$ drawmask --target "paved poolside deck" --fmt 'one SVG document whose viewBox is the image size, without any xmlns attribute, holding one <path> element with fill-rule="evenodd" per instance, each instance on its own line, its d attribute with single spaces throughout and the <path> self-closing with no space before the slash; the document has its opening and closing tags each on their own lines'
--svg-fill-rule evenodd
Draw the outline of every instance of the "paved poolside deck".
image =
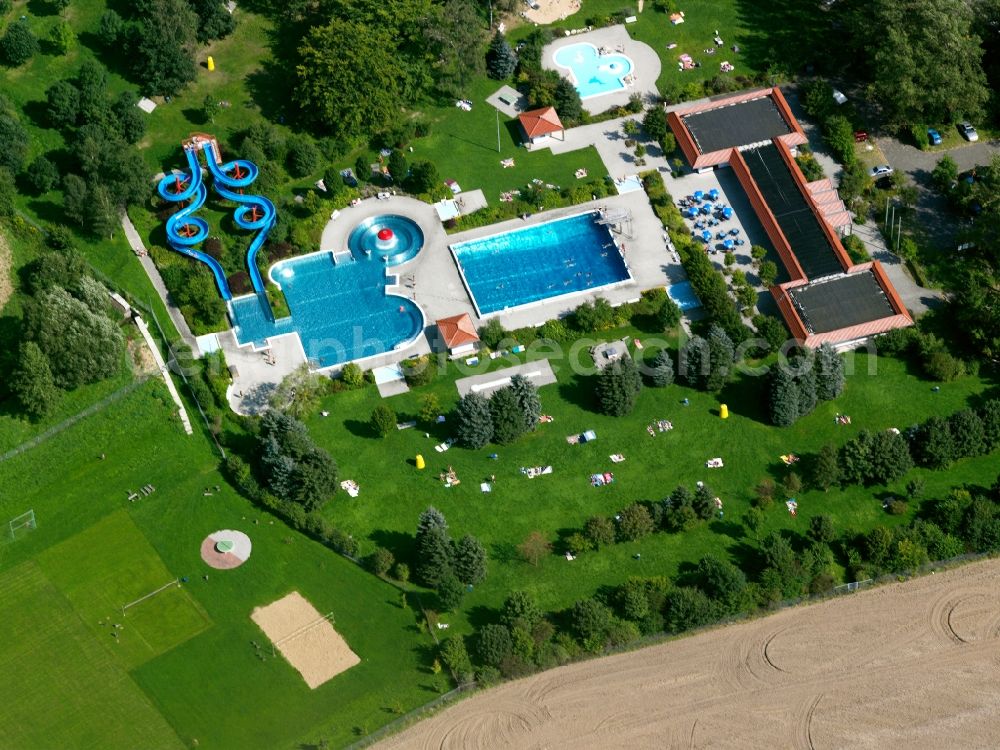
<svg viewBox="0 0 1000 750">
<path fill-rule="evenodd" d="M 558 39 L 545 46 L 542 53 L 542 67 L 566 76 L 569 71 L 555 64 L 553 57 L 556 51 L 566 46 L 582 43 L 588 43 L 599 49 L 603 47 L 614 50 L 622 46 L 624 54 L 632 59 L 634 82 L 621 90 L 584 99 L 583 107 L 589 114 L 596 114 L 618 106 L 627 104 L 631 96 L 637 92 L 647 104 L 654 101 L 660 96 L 655 83 L 661 71 L 661 61 L 655 50 L 647 44 L 632 39 L 624 25 L 617 25 Z"/>
</svg>

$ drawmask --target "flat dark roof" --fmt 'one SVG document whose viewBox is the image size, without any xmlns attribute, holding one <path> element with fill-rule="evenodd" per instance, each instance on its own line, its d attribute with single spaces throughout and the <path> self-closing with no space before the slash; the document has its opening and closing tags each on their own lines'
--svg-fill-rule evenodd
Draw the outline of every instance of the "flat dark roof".
<svg viewBox="0 0 1000 750">
<path fill-rule="evenodd" d="M 791 297 L 808 331 L 812 333 L 824 333 L 892 316 L 896 313 L 874 275 L 871 271 L 865 271 L 788 290 Z"/>
<path fill-rule="evenodd" d="M 774 144 L 764 146 L 742 152 L 751 174 L 766 203 L 774 215 L 805 275 L 811 280 L 838 273 L 842 273 L 844 269 L 820 223 L 821 219 L 814 213 L 800 191 L 791 172 Z"/>
<path fill-rule="evenodd" d="M 734 147 L 738 148 L 772 139 L 792 132 L 792 128 L 786 122 L 772 99 L 766 95 L 757 99 L 725 105 L 718 108 L 690 114 L 681 118 L 703 154 Z"/>
</svg>

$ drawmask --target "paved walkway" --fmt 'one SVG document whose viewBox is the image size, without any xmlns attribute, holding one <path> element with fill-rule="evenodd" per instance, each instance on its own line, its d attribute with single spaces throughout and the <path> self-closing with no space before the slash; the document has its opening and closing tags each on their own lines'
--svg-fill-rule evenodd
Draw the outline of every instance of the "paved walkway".
<svg viewBox="0 0 1000 750">
<path fill-rule="evenodd" d="M 536 386 L 548 385 L 558 382 L 548 359 L 542 359 L 512 367 L 479 375 L 462 378 L 456 381 L 456 387 L 460 396 L 464 396 L 471 392 L 477 393 L 488 398 L 494 392 L 510 384 L 512 376 L 520 374 Z"/>
<path fill-rule="evenodd" d="M 195 357 L 200 357 L 200 352 L 196 339 L 182 313 L 173 302 L 158 270 L 143 244 L 141 237 L 126 213 L 122 213 L 122 227 L 129 244 L 138 257 L 155 290 L 160 297 L 167 311 L 170 318 L 184 343 L 190 347 Z"/>
</svg>

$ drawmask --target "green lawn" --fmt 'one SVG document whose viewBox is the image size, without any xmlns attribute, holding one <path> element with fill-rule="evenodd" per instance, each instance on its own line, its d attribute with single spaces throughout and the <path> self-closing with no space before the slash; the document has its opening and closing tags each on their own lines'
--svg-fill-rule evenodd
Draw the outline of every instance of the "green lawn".
<svg viewBox="0 0 1000 750">
<path fill-rule="evenodd" d="M 185 747 L 149 699 L 131 679 L 120 662 L 92 632 L 71 605 L 34 562 L 28 562 L 0 573 L 0 599 L 4 615 L 0 619 L 0 666 L 6 678 L 0 682 L 0 746 L 13 749 L 66 747 L 82 750 L 129 750 L 139 747 L 154 750 L 179 750 Z"/>
<path fill-rule="evenodd" d="M 97 637 L 115 640 L 115 652 L 127 668 L 133 668 L 189 639 L 209 626 L 211 622 L 183 586 L 173 586 L 122 612 L 121 608 L 175 580 L 179 576 L 170 572 L 125 511 L 119 510 L 69 539 L 46 550 L 37 560 L 41 568 L 72 604 Z M 115 624 L 123 625 L 116 631 Z"/>
<path fill-rule="evenodd" d="M 362 487 L 358 499 L 340 495 L 326 508 L 333 521 L 362 540 L 366 552 L 380 544 L 408 560 L 418 514 L 430 504 L 445 512 L 455 539 L 466 532 L 480 537 L 490 554 L 490 578 L 467 597 L 461 612 L 449 618 L 462 633 L 483 620 L 482 607 L 497 607 L 511 589 L 531 589 L 545 608 L 559 609 L 632 575 L 674 574 L 707 553 L 727 551 L 753 572 L 755 541 L 746 537 L 740 519 L 749 506 L 754 486 L 763 477 L 783 478 L 787 471 L 778 456 L 790 452 L 806 454 L 829 442 L 840 445 L 862 429 L 904 428 L 933 414 L 950 414 L 987 387 L 983 381 L 967 376 L 932 395 L 929 384 L 909 374 L 899 360 L 878 358 L 876 377 L 867 376 L 867 357 L 859 355 L 845 394 L 787 430 L 761 423 L 759 379 L 742 379 L 728 386 L 720 398 L 675 385 L 665 389 L 644 389 L 633 415 L 621 419 L 596 414 L 592 400 L 593 378 L 573 375 L 562 361 L 557 363 L 558 383 L 540 389 L 543 411 L 556 419 L 512 445 L 471 451 L 454 446 L 445 454 L 436 453 L 432 446 L 450 435 L 447 424 L 434 426 L 428 439 L 423 426 L 378 439 L 368 432 L 367 417 L 380 400 L 374 388 L 340 394 L 323 404 L 332 416 L 312 419 L 311 433 L 338 458 L 343 477 L 356 479 Z M 570 564 L 560 554 L 559 540 L 582 528 L 590 514 L 612 514 L 635 500 L 660 500 L 680 483 L 690 487 L 703 480 L 723 499 L 725 516 L 681 535 L 658 533 L 643 540 L 584 554 Z M 878 523 L 906 522 L 906 517 L 886 517 L 879 498 L 881 492 L 900 492 L 905 480 L 887 488 L 800 492 L 798 517 L 791 517 L 780 501 L 767 511 L 766 530 L 789 529 L 804 533 L 813 514 L 830 514 L 840 529 L 866 529 Z M 912 471 L 926 480 L 929 494 L 967 481 L 993 482 L 996 456 L 958 462 L 949 472 Z M 389 400 L 401 419 L 414 418 L 422 392 L 436 392 L 446 413 L 457 398 L 452 371 L 432 385 Z M 555 543 L 555 552 L 535 568 L 517 559 L 516 546 L 534 529 Z M 519 467 L 552 464 L 555 473 L 530 480 L 520 474 Z M 599 439 L 587 445 L 568 445 L 565 436 L 593 428 Z M 616 483 L 599 489 L 589 486 L 590 473 L 613 471 Z M 650 437 L 644 427 L 657 419 L 671 419 L 676 429 Z M 463 483 L 447 489 L 437 476 L 451 465 Z M 479 483 L 495 473 L 496 483 L 490 495 L 481 493 Z M 852 426 L 836 426 L 833 416 L 840 411 L 853 417 Z M 705 469 L 706 459 L 722 456 L 725 469 Z M 416 453 L 427 459 L 427 470 L 419 472 L 412 465 Z M 728 404 L 732 417 L 724 422 L 718 417 L 719 402 Z M 626 462 L 613 464 L 608 455 L 622 452 Z"/>
<path fill-rule="evenodd" d="M 20 680 L 6 683 L 30 697 L 51 692 L 57 702 L 69 690 L 81 692 L 80 700 L 108 701 L 129 710 L 135 700 L 144 701 L 149 718 L 136 708 L 125 721 L 109 710 L 77 710 L 67 698 L 71 721 L 39 701 L 4 700 L 0 706 L 0 747 L 178 747 L 177 736 L 189 748 L 196 738 L 202 747 L 294 748 L 323 738 L 340 747 L 436 696 L 447 685 L 443 675 L 431 675 L 432 640 L 418 628 L 418 612 L 401 606 L 397 590 L 254 508 L 226 486 L 207 438 L 183 435 L 163 385 L 154 381 L 28 452 L 0 464 L 0 486 L 18 489 L 0 497 L 0 514 L 6 519 L 33 507 L 39 527 L 0 547 L 0 572 L 17 580 L 25 568 L 36 570 L 73 624 L 51 633 L 40 628 L 55 668 L 40 663 L 32 623 L 16 596 L 0 598 L 0 620 L 11 629 L 0 658 L 4 665 L 19 665 Z M 313 691 L 281 657 L 260 659 L 250 642 L 267 642 L 249 616 L 254 607 L 269 603 L 296 589 L 322 611 L 335 611 L 336 627 L 363 662 Z M 245 530 L 254 542 L 253 554 L 246 564 L 233 571 L 211 571 L 200 559 L 199 547 L 206 534 L 223 527 Z M 176 577 L 190 578 L 184 588 L 169 590 L 120 615 L 119 605 Z M 99 655 L 105 677 L 78 673 L 83 667 L 59 656 L 79 650 Z M 126 493 L 148 483 L 157 487 L 154 493 L 130 504 Z M 118 645 L 101 621 L 109 617 L 125 626 Z M 52 617 L 51 604 L 38 603 L 31 617 Z M 4 743 L 2 733 L 23 725 L 24 735 Z M 106 693 L 104 684 L 137 698 L 119 699 Z M 114 738 L 137 722 L 132 735 Z M 85 667 L 97 657 L 77 658 Z M 58 724 L 47 736 L 41 729 Z"/>
</svg>

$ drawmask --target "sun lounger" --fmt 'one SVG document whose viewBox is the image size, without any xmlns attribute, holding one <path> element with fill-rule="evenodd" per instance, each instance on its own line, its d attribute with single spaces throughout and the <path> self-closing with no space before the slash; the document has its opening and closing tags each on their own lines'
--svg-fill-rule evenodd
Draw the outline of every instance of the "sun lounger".
<svg viewBox="0 0 1000 750">
<path fill-rule="evenodd" d="M 399 430 L 403 430 L 412 428 L 416 426 L 416 421 L 407 421 L 405 422 L 397 423 L 396 427 L 398 431 Z"/>
<path fill-rule="evenodd" d="M 620 453 L 609 456 L 610 460 L 615 463 L 620 463 L 625 461 L 624 455 Z"/>
<path fill-rule="evenodd" d="M 482 482 L 480 486 L 482 493 L 490 493 L 492 488 L 490 483 L 486 482 Z"/>
<path fill-rule="evenodd" d="M 540 415 L 539 419 L 539 423 L 550 423 L 554 421 L 554 417 L 550 415 Z"/>
<path fill-rule="evenodd" d="M 717 457 L 708 460 L 705 464 L 707 468 L 721 468 L 724 466 L 722 457 Z"/>
</svg>

